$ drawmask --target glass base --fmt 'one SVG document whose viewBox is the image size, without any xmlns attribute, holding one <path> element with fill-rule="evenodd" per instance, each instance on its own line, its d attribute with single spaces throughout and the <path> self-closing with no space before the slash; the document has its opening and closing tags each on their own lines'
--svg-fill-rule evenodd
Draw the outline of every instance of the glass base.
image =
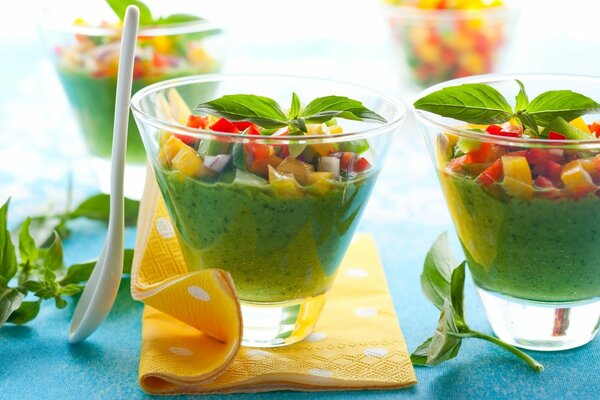
<svg viewBox="0 0 600 400">
<path fill-rule="evenodd" d="M 281 303 L 273 303 L 266 305 L 261 303 L 241 302 L 241 308 L 243 320 L 243 334 L 242 345 L 250 347 L 276 347 L 289 345 L 302 340 L 311 333 L 317 321 L 324 304 L 326 295 L 322 294 L 318 296 Z"/>
<path fill-rule="evenodd" d="M 131 199 L 140 200 L 142 196 L 146 177 L 146 164 L 126 164 L 124 174 L 124 195 Z M 92 157 L 92 165 L 99 182 L 99 188 L 101 192 L 110 194 L 111 178 L 111 160 L 98 157 Z"/>
<path fill-rule="evenodd" d="M 585 302 L 569 303 L 551 303 L 529 302 L 524 300 L 503 296 L 477 287 L 478 293 L 485 308 L 489 323 L 497 336 L 502 340 L 515 346 L 527 349 L 541 351 L 554 351 L 570 349 L 584 345 L 593 339 L 598 329 L 600 322 L 600 299 L 593 299 Z"/>
</svg>

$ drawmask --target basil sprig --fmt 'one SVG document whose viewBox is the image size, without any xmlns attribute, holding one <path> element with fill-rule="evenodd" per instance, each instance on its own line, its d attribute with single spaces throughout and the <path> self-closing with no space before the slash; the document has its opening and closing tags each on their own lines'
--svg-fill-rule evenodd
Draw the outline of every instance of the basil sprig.
<svg viewBox="0 0 600 400">
<path fill-rule="evenodd" d="M 433 336 L 417 347 L 411 356 L 411 360 L 414 365 L 427 366 L 433 366 L 456 357 L 460 349 L 463 339 L 474 338 L 485 340 L 493 343 L 507 350 L 520 358 L 536 371 L 543 371 L 543 366 L 530 356 L 513 346 L 504 342 L 497 338 L 471 329 L 465 320 L 464 302 L 465 262 L 458 264 L 452 254 L 447 241 L 447 236 L 444 232 L 433 244 L 426 257 L 421 278 L 422 289 L 425 295 L 440 312 L 438 325 Z"/>
<path fill-rule="evenodd" d="M 307 132 L 306 123 L 320 123 L 328 121 L 334 118 L 339 118 L 360 121 L 369 121 L 385 123 L 386 119 L 365 107 L 361 102 L 342 96 L 326 96 L 315 99 L 309 103 L 302 109 L 300 101 L 297 95 L 293 93 L 291 106 L 287 115 L 275 100 L 266 97 L 249 94 L 242 94 L 226 95 L 220 98 L 199 104 L 193 111 L 197 113 L 206 113 L 226 118 L 233 121 L 249 121 L 257 124 L 265 128 L 279 128 L 287 126 L 291 126 L 303 132 Z"/>
<path fill-rule="evenodd" d="M 546 128 L 558 118 L 569 121 L 587 114 L 600 112 L 600 104 L 590 98 L 578 93 L 568 90 L 547 91 L 529 101 L 524 85 L 517 80 L 520 89 L 516 97 L 516 104 L 514 110 L 505 98 L 497 89 L 485 84 L 473 83 L 447 87 L 418 99 L 414 104 L 415 109 L 427 111 L 441 116 L 455 119 L 474 124 L 501 124 L 513 119 L 518 119 L 531 136 L 547 137 L 549 130 L 540 128 Z M 574 139 L 585 138 L 593 138 L 592 135 L 583 136 L 575 135 Z M 569 132 L 558 131 L 571 139 Z"/>
<path fill-rule="evenodd" d="M 126 10 L 128 6 L 133 5 L 137 6 L 140 12 L 139 19 L 140 26 L 152 26 L 161 25 L 176 24 L 199 21 L 203 20 L 202 18 L 188 14 L 174 14 L 164 17 L 154 18 L 150 9 L 145 3 L 139 0 L 106 0 L 107 3 L 119 18 L 122 22 L 124 19 Z"/>
<path fill-rule="evenodd" d="M 30 231 L 32 219 L 28 218 L 22 223 L 19 235 L 18 254 L 11 238 L 7 223 L 9 200 L 0 209 L 0 328 L 6 323 L 25 324 L 36 318 L 40 310 L 41 305 L 44 300 L 53 299 L 56 307 L 60 309 L 66 307 L 67 303 L 64 297 L 74 296 L 82 291 L 97 261 L 75 264 L 65 268 L 63 261 L 63 250 L 61 238 L 55 229 L 47 246 L 38 247 Z M 133 250 L 125 250 L 124 259 L 124 273 L 130 273 L 133 256 Z M 89 200 L 86 207 L 77 208 L 81 210 L 95 202 Z M 32 297 L 32 300 L 24 301 L 28 297 Z"/>
</svg>

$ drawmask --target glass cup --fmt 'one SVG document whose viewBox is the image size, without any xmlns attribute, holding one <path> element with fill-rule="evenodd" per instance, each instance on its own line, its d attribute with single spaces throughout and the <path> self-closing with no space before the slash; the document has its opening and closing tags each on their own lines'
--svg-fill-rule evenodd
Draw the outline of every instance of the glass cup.
<svg viewBox="0 0 600 400">
<path fill-rule="evenodd" d="M 416 118 L 429 148 L 470 272 L 492 328 L 499 338 L 514 345 L 534 350 L 563 350 L 583 345 L 594 338 L 600 322 L 600 252 L 597 247 L 600 239 L 600 140 L 562 141 L 497 136 L 469 131 L 466 123 L 416 110 Z M 419 97 L 440 89 L 465 83 L 486 83 L 496 88 L 508 99 L 514 99 L 518 89 L 515 79 L 523 81 L 531 100 L 539 93 L 551 90 L 571 90 L 600 100 L 600 79 L 559 75 L 487 75 L 451 81 L 428 88 Z M 470 145 L 473 153 L 467 163 L 452 155 L 458 139 Z M 600 119 L 600 115 L 585 116 L 586 124 Z"/>
<path fill-rule="evenodd" d="M 440 10 L 419 8 L 406 2 L 398 5 L 385 5 L 385 14 L 393 36 L 401 70 L 401 76 L 410 76 L 419 87 L 425 87 L 451 79 L 492 72 L 496 70 L 510 39 L 520 8 L 514 1 L 500 6 L 477 9 Z"/>
<path fill-rule="evenodd" d="M 38 19 L 44 41 L 51 50 L 51 58 L 80 127 L 88 151 L 92 157 L 93 165 L 98 177 L 101 191 L 108 193 L 110 189 L 110 163 L 116 90 L 116 84 L 121 28 L 114 15 L 104 9 L 86 8 L 48 9 L 41 12 Z M 139 31 L 134 68 L 133 93 L 150 84 L 167 79 L 219 71 L 224 53 L 224 36 L 220 27 L 203 19 L 202 21 L 141 27 Z M 125 194 L 129 197 L 140 198 L 145 174 L 146 157 L 140 135 L 132 117 L 130 117 L 127 146 L 125 178 Z"/>
<path fill-rule="evenodd" d="M 369 89 L 340 82 L 300 77 L 256 75 L 190 77 L 162 82 L 141 90 L 132 98 L 132 108 L 159 186 L 168 208 L 188 269 L 219 268 L 231 273 L 242 307 L 244 328 L 242 344 L 249 346 L 270 347 L 290 344 L 301 340 L 311 332 L 317 320 L 339 265 L 348 247 L 376 180 L 392 138 L 399 128 L 404 116 L 403 107 Z M 337 120 L 346 133 L 324 135 L 312 130 L 315 136 L 243 135 L 188 128 L 165 120 L 164 99 L 173 96 L 174 88 L 189 107 L 227 94 L 246 93 L 270 97 L 283 105 L 290 104 L 293 92 L 306 101 L 333 94 L 353 98 L 387 119 L 387 124 Z M 278 170 L 259 166 L 258 150 L 312 170 L 321 162 L 331 162 L 336 153 L 350 150 L 357 146 L 367 150 L 360 155 L 372 166 L 364 172 L 351 171 L 320 177 L 311 172 L 294 171 L 291 181 L 279 164 Z M 206 166 L 209 148 L 214 156 L 225 158 L 225 168 L 218 174 L 198 179 L 184 174 L 183 158 L 202 154 Z M 320 129 L 336 130 L 339 126 L 314 125 Z M 177 152 L 194 154 L 171 157 Z"/>
</svg>

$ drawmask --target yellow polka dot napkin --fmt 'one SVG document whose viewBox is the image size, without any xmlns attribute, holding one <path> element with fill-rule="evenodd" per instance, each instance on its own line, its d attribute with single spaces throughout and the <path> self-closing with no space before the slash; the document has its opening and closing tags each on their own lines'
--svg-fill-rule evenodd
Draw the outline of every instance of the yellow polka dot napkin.
<svg viewBox="0 0 600 400">
<path fill-rule="evenodd" d="M 290 346 L 262 349 L 241 347 L 242 322 L 240 308 L 231 277 L 222 270 L 187 271 L 166 209 L 153 178 L 149 172 L 140 213 L 131 288 L 133 297 L 146 304 L 143 316 L 139 380 L 142 389 L 149 393 L 157 394 L 257 392 L 277 390 L 301 390 L 305 391 L 400 388 L 416 384 L 416 379 L 404 339 L 393 306 L 374 240 L 368 235 L 357 235 L 349 248 L 315 329 L 304 341 Z"/>
</svg>

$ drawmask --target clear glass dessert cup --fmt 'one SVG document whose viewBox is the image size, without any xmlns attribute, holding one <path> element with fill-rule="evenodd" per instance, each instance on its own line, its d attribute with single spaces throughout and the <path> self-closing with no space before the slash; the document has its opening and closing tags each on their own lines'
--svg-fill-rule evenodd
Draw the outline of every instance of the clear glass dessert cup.
<svg viewBox="0 0 600 400">
<path fill-rule="evenodd" d="M 523 348 L 546 351 L 569 349 L 585 344 L 594 338 L 600 322 L 600 205 L 600 181 L 594 161 L 600 153 L 600 140 L 581 141 L 515 138 L 476 133 L 468 130 L 465 123 L 415 109 L 416 120 L 425 138 L 459 239 L 478 293 L 482 301 L 491 327 L 500 339 Z M 486 83 L 496 88 L 508 99 L 514 98 L 518 88 L 515 78 L 523 82 L 531 99 L 540 93 L 550 90 L 572 90 L 595 99 L 600 99 L 600 79 L 565 75 L 484 75 L 442 83 L 423 91 L 418 98 L 445 87 L 468 83 Z M 533 168 L 532 175 L 548 177 L 553 183 L 544 189 L 544 179 L 535 179 L 527 183 L 514 179 L 505 171 L 501 181 L 490 182 L 481 174 L 471 179 L 491 165 L 486 162 L 469 164 L 470 171 L 466 174 L 451 163 L 453 143 L 463 139 L 508 156 L 525 157 L 527 169 Z M 588 124 L 600 118 L 600 114 L 583 117 Z"/>
<path fill-rule="evenodd" d="M 41 35 L 48 49 L 52 61 L 78 123 L 98 178 L 101 191 L 108 193 L 110 189 L 110 163 L 116 90 L 116 84 L 121 28 L 116 17 L 103 3 L 104 8 L 91 6 L 42 10 L 37 17 Z M 220 70 L 225 51 L 225 37 L 221 27 L 205 20 L 182 23 L 163 24 L 150 27 L 140 27 L 134 69 L 133 93 L 150 84 L 167 79 L 207 73 L 214 73 Z M 144 179 L 146 157 L 141 138 L 134 120 L 130 117 L 127 147 L 125 179 L 125 194 L 130 197 L 140 198 Z"/>
<path fill-rule="evenodd" d="M 301 340 L 311 332 L 318 318 L 341 261 L 349 245 L 383 163 L 388 148 L 404 117 L 403 107 L 367 88 L 334 81 L 299 77 L 268 75 L 216 75 L 191 77 L 166 81 L 142 89 L 132 98 L 132 110 L 139 127 L 149 159 L 172 220 L 188 269 L 219 268 L 230 273 L 241 301 L 244 328 L 243 345 L 266 347 L 287 345 Z M 174 88 L 189 108 L 227 94 L 254 94 L 272 98 L 284 107 L 290 104 L 293 91 L 306 103 L 318 97 L 333 95 L 346 96 L 357 100 L 386 119 L 387 123 L 372 123 L 338 120 L 338 124 L 344 126 L 344 133 L 289 136 L 244 135 L 195 129 L 169 122 L 164 117 L 164 100 L 173 94 Z M 319 160 L 322 155 L 344 150 L 344 146 L 367 142 L 368 150 L 361 154 L 371 165 L 367 172 L 315 181 L 297 181 L 264 179 L 238 168 L 234 158 L 226 157 L 228 164 L 218 177 L 202 179 L 183 175 L 180 167 L 165 162 L 166 137 L 173 141 L 172 135 L 194 146 L 198 152 L 207 145 L 241 152 L 248 157 L 248 150 L 262 146 L 283 157 L 304 157 L 305 164 Z M 298 150 L 302 151 L 302 156 L 290 156 Z"/>
<path fill-rule="evenodd" d="M 425 9 L 409 5 L 385 5 L 385 15 L 392 33 L 401 71 L 401 76 L 410 76 L 419 88 L 425 87 L 452 79 L 488 73 L 496 71 L 512 36 L 514 26 L 520 11 L 520 5 L 514 1 L 500 6 L 477 9 L 451 10 Z"/>
</svg>

